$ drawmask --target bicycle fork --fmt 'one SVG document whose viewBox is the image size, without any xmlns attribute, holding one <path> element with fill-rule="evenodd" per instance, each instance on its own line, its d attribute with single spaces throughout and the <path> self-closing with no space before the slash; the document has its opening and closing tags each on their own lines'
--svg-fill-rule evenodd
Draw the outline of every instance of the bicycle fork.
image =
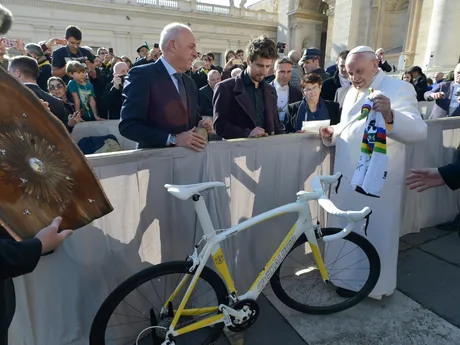
<svg viewBox="0 0 460 345">
<path fill-rule="evenodd" d="M 314 258 L 319 270 L 322 278 L 324 282 L 328 282 L 329 280 L 328 272 L 327 271 L 321 254 L 319 248 L 318 243 L 314 229 L 315 228 L 311 228 L 306 231 L 305 232 L 306 237 L 312 251 L 313 255 Z"/>
</svg>

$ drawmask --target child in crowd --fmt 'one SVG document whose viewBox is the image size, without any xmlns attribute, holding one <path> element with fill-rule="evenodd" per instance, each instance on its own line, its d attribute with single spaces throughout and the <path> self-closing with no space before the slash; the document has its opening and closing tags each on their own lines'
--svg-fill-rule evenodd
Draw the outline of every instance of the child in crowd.
<svg viewBox="0 0 460 345">
<path fill-rule="evenodd" d="M 68 91 L 72 96 L 75 106 L 75 111 L 81 113 L 81 118 L 85 121 L 99 121 L 104 120 L 98 116 L 93 85 L 86 80 L 86 75 L 85 66 L 81 63 L 77 61 L 69 61 L 66 65 L 66 73 L 71 79 L 67 86 Z"/>
</svg>

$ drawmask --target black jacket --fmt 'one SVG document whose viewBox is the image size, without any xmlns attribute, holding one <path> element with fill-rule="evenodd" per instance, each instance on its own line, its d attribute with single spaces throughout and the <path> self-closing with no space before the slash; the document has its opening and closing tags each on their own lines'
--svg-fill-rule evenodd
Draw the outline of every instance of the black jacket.
<svg viewBox="0 0 460 345">
<path fill-rule="evenodd" d="M 323 82 L 328 79 L 331 78 L 331 75 L 327 73 L 324 69 L 320 68 L 319 68 L 311 72 L 318 75 L 319 75 L 322 81 Z"/>
<path fill-rule="evenodd" d="M 288 100 L 288 104 L 289 104 L 300 101 L 302 100 L 303 96 L 301 91 L 294 87 L 289 83 L 288 85 L 289 87 Z M 275 80 L 274 80 L 269 84 L 275 87 Z"/>
<path fill-rule="evenodd" d="M 389 65 L 387 61 L 386 60 L 383 64 L 380 60 L 379 65 L 379 69 L 380 67 L 383 71 L 387 72 L 391 72 L 392 71 L 392 67 Z"/>
<path fill-rule="evenodd" d="M 102 105 L 102 98 L 106 85 L 110 83 L 111 81 L 108 74 L 111 67 L 106 67 L 102 68 L 96 68 L 96 75 L 93 79 L 90 75 L 89 82 L 93 85 L 95 94 L 95 99 L 98 112 L 99 116 L 104 118 L 108 117 L 106 115 L 107 111 Z"/>
<path fill-rule="evenodd" d="M 213 115 L 213 106 L 212 101 L 213 95 L 213 91 L 209 85 L 207 85 L 199 89 L 199 111 L 200 115 L 204 116 L 208 116 L 212 117 Z"/>
<path fill-rule="evenodd" d="M 48 80 L 52 75 L 52 68 L 51 64 L 47 61 L 45 61 L 45 62 L 39 65 L 39 74 L 37 80 L 37 84 L 43 91 L 48 92 L 48 88 L 47 84 Z"/>
<path fill-rule="evenodd" d="M 455 163 L 452 163 L 442 167 L 438 168 L 438 170 L 446 184 L 451 190 L 455 190 L 460 189 L 460 161 L 456 161 Z"/>
<path fill-rule="evenodd" d="M 207 77 L 207 75 L 201 67 L 199 70 L 195 72 L 191 72 L 191 77 L 195 82 L 197 86 L 198 89 L 200 89 L 204 87 L 208 84 Z"/>
<path fill-rule="evenodd" d="M 17 242 L 9 238 L 0 237 L 0 242 L 0 344 L 8 344 L 7 335 L 8 337 L 8 328 L 13 318 L 15 310 L 15 293 L 12 278 L 32 272 L 35 268 L 41 256 L 42 246 L 41 242 L 37 239 L 33 239 Z M 5 230 L 2 227 L 2 232 Z"/>
<path fill-rule="evenodd" d="M 333 101 L 334 101 L 337 89 L 338 89 L 342 86 L 341 85 L 339 77 L 339 73 L 340 72 L 336 71 L 333 77 L 326 80 L 322 83 L 321 95 L 320 95 L 324 100 Z"/>
<path fill-rule="evenodd" d="M 63 102 L 59 99 L 49 94 L 42 90 L 39 86 L 35 84 L 30 84 L 28 83 L 24 85 L 36 94 L 36 96 L 49 104 L 50 111 L 64 123 L 69 132 L 72 132 L 73 128 L 67 125 L 68 121 L 68 116 L 70 115 L 66 109 Z"/>
<path fill-rule="evenodd" d="M 412 82 L 416 90 L 417 95 L 417 99 L 419 102 L 424 101 L 425 101 L 424 95 L 428 90 L 427 79 L 425 74 L 421 74 L 420 77 Z"/>
<path fill-rule="evenodd" d="M 102 99 L 102 105 L 105 110 L 107 114 L 107 119 L 119 119 L 122 106 L 123 103 L 122 94 L 123 89 L 121 85 L 118 90 L 116 87 L 115 89 L 113 81 L 107 85 L 103 94 Z"/>
<path fill-rule="evenodd" d="M 141 58 L 135 61 L 132 66 L 133 67 L 139 66 L 151 63 L 155 63 L 156 61 L 152 59 L 148 60 L 147 61 L 146 57 L 142 57 L 144 58 Z"/>
<path fill-rule="evenodd" d="M 139 143 L 139 148 L 155 148 L 166 147 L 169 135 L 182 133 L 198 125 L 200 119 L 198 101 L 198 90 L 195 83 L 188 76 L 184 75 L 183 80 L 187 96 L 187 107 L 185 107 L 177 90 L 163 62 L 160 58 L 156 63 L 144 65 L 132 68 L 125 80 L 123 91 L 123 104 L 121 112 L 121 120 L 119 124 L 120 134 L 129 139 Z"/>
<path fill-rule="evenodd" d="M 256 121 L 256 114 L 253 101 L 246 89 L 244 78 L 245 73 L 242 73 L 237 76 L 218 83 L 215 89 L 213 98 L 214 116 L 214 125 L 217 135 L 225 139 L 247 138 L 252 130 L 257 126 Z M 285 134 L 279 119 L 277 108 L 277 96 L 275 88 L 271 85 L 264 82 L 258 85 L 263 88 L 264 106 L 265 131 L 268 135 Z"/>
</svg>

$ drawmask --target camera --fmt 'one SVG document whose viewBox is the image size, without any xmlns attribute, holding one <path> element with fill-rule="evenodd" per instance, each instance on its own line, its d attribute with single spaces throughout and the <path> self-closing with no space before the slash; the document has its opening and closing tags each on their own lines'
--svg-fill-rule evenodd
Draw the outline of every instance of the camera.
<svg viewBox="0 0 460 345">
<path fill-rule="evenodd" d="M 286 47 L 286 43 L 281 42 L 277 42 L 277 49 L 278 53 L 284 54 L 285 52 Z"/>
</svg>

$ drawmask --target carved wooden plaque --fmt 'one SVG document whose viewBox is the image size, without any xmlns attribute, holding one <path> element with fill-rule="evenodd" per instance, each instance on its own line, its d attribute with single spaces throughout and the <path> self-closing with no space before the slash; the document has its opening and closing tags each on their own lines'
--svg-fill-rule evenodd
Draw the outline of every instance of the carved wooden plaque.
<svg viewBox="0 0 460 345">
<path fill-rule="evenodd" d="M 56 216 L 62 216 L 61 229 L 77 229 L 111 212 L 113 208 L 105 194 L 97 177 L 83 154 L 72 139 L 63 123 L 46 108 L 32 91 L 0 68 L 0 222 L 16 240 L 31 238 L 40 230 L 49 225 Z"/>
</svg>

